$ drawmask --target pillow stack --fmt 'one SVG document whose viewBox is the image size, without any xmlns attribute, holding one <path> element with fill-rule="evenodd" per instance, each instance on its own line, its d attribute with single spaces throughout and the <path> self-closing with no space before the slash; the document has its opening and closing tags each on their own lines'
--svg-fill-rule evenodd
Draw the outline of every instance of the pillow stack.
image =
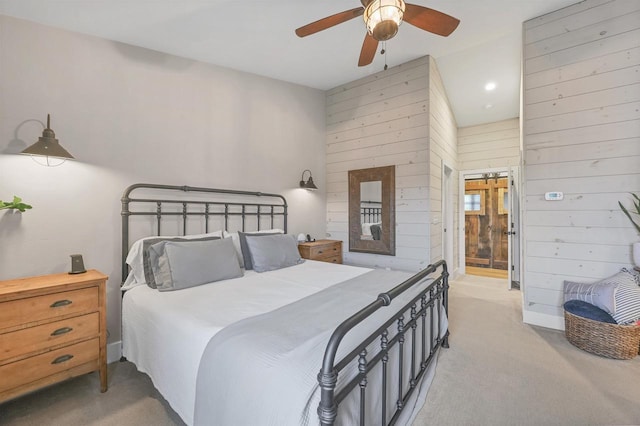
<svg viewBox="0 0 640 426">
<path fill-rule="evenodd" d="M 295 237 L 285 234 L 279 228 L 248 233 L 241 232 L 231 233 L 220 231 L 204 234 L 185 236 L 150 237 L 139 240 L 133 244 L 126 261 L 132 271 L 121 289 L 128 290 L 138 285 L 146 285 L 159 291 L 172 291 L 243 276 L 242 268 L 259 272 L 265 272 L 295 265 L 304 262 L 298 251 Z"/>
<path fill-rule="evenodd" d="M 582 283 L 567 281 L 564 282 L 564 299 L 565 303 L 572 300 L 577 300 L 589 303 L 601 309 L 610 315 L 618 325 L 628 325 L 636 323 L 640 320 L 640 275 L 624 268 L 619 273 L 594 283 Z"/>
</svg>

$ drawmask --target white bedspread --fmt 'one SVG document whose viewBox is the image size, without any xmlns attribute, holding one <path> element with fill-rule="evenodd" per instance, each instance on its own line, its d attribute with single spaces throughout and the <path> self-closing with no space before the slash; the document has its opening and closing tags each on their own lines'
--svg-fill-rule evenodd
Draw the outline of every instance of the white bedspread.
<svg viewBox="0 0 640 426">
<path fill-rule="evenodd" d="M 389 290 L 412 275 L 395 271 L 374 270 L 266 314 L 245 319 L 224 329 L 210 341 L 203 355 L 198 375 L 195 420 L 196 426 L 232 426 L 247 425 L 302 426 L 319 424 L 316 412 L 319 401 L 319 388 L 316 379 L 330 335 L 341 322 L 373 301 L 379 293 Z M 389 307 L 382 308 L 347 334 L 339 348 L 337 360 L 348 353 L 375 330 L 387 319 L 416 296 L 427 284 L 423 283 L 409 289 L 397 297 Z M 371 391 L 366 406 L 366 425 L 380 425 L 381 399 L 379 391 Z M 338 413 L 337 425 L 357 424 L 354 414 L 360 413 L 357 407 L 359 390 L 357 386 L 348 408 L 344 402 Z M 410 422 L 424 400 L 426 389 L 421 387 L 403 409 L 399 424 L 404 425 Z M 414 343 L 408 335 L 403 380 L 405 391 L 409 385 L 410 349 Z M 357 374 L 357 363 L 353 363 L 338 378 L 338 389 Z M 373 370 L 368 377 L 373 389 L 378 388 L 381 378 L 380 371 Z M 392 386 L 387 405 L 389 412 L 397 397 Z M 388 373 L 389 383 L 397 383 L 397 369 L 393 368 Z M 393 353 L 390 365 L 396 365 L 397 351 Z M 441 324 L 442 333 L 446 330 L 446 319 Z M 379 347 L 379 342 L 375 341 L 369 347 Z"/>
<path fill-rule="evenodd" d="M 243 278 L 228 280 L 172 292 L 159 292 L 144 285 L 136 287 L 126 292 L 123 299 L 123 355 L 141 371 L 149 375 L 155 386 L 187 424 L 193 424 L 197 373 L 201 357 L 209 340 L 224 327 L 240 320 L 271 311 L 341 282 L 366 273 L 369 269 L 343 265 L 338 265 L 308 260 L 300 265 L 260 274 L 248 270 Z"/>
</svg>

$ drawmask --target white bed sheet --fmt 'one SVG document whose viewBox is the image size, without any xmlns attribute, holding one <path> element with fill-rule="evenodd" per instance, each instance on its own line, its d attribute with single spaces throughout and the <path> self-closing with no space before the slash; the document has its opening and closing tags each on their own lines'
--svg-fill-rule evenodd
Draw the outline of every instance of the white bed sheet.
<svg viewBox="0 0 640 426">
<path fill-rule="evenodd" d="M 197 373 L 201 357 L 209 340 L 224 327 L 237 321 L 273 310 L 315 293 L 338 283 L 366 273 L 371 269 L 342 265 L 338 265 L 308 260 L 299 265 L 263 273 L 246 270 L 244 277 L 204 285 L 172 292 L 159 292 L 144 285 L 138 286 L 126 292 L 123 299 L 123 355 L 141 371 L 149 375 L 155 386 L 174 409 L 188 425 L 193 424 Z"/>
</svg>

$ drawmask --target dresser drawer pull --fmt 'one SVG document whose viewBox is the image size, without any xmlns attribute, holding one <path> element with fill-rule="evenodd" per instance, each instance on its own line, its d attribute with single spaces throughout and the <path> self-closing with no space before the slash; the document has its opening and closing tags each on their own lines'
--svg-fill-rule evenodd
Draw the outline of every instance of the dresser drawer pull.
<svg viewBox="0 0 640 426">
<path fill-rule="evenodd" d="M 321 250 L 317 253 L 321 254 L 324 252 Z"/>
<path fill-rule="evenodd" d="M 71 300 L 59 300 L 50 305 L 51 308 L 55 308 L 69 305 L 73 303 Z"/>
<path fill-rule="evenodd" d="M 50 363 L 53 364 L 59 364 L 63 362 L 67 361 L 73 358 L 74 356 L 70 354 L 66 354 L 55 359 Z"/>
<path fill-rule="evenodd" d="M 56 336 L 60 335 L 65 334 L 72 331 L 73 329 L 74 328 L 67 327 L 63 327 L 52 332 L 51 335 L 52 336 Z"/>
</svg>

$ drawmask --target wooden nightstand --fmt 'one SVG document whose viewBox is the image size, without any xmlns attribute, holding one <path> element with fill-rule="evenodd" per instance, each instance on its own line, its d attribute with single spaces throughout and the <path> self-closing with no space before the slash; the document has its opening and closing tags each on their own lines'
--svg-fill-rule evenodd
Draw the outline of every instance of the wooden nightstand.
<svg viewBox="0 0 640 426">
<path fill-rule="evenodd" d="M 342 241 L 338 240 L 318 240 L 313 242 L 307 242 L 299 243 L 298 248 L 302 258 L 332 263 L 337 263 L 342 264 Z"/>
<path fill-rule="evenodd" d="M 85 273 L 73 275 L 64 273 L 4 281 L 0 282 L 0 402 L 69 378 L 99 370 L 102 393 L 107 390 L 106 347 L 106 281 L 108 277 L 94 269 Z"/>
</svg>

